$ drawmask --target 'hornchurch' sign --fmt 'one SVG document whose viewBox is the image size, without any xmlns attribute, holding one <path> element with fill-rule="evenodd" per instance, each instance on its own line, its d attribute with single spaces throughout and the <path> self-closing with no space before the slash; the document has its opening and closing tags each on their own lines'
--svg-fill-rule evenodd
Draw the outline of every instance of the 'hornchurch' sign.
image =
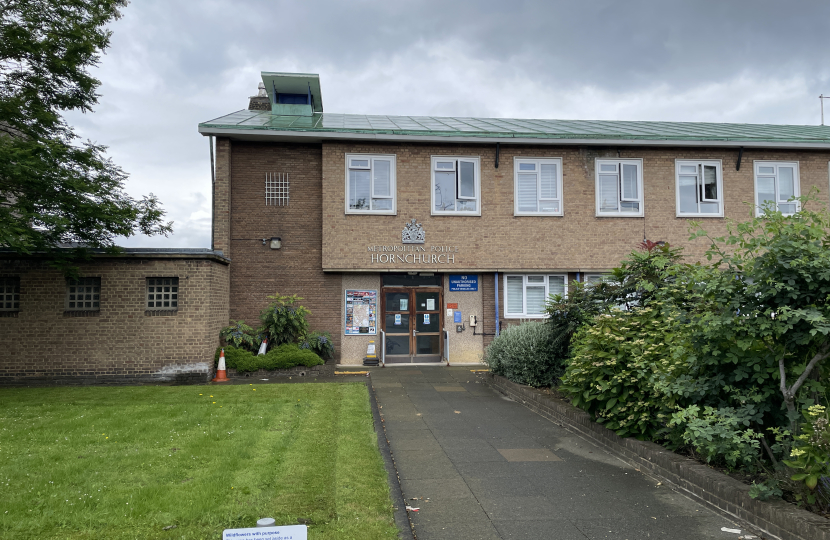
<svg viewBox="0 0 830 540">
<path fill-rule="evenodd" d="M 391 266 L 404 265 L 430 265 L 455 264 L 455 254 L 459 252 L 457 246 L 438 246 L 410 245 L 412 244 L 425 244 L 425 232 L 421 224 L 415 219 L 411 219 L 405 226 L 402 232 L 401 245 L 372 245 L 367 247 L 371 255 L 371 263 L 387 264 Z"/>
</svg>

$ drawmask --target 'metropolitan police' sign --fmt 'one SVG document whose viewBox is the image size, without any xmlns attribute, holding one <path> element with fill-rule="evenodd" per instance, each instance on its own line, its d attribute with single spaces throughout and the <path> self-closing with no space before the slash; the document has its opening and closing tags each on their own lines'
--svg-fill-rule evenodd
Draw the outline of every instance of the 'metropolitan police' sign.
<svg viewBox="0 0 830 540">
<path fill-rule="evenodd" d="M 246 528 L 236 529 L 227 529 L 223 531 L 223 540 L 307 540 L 307 525 L 293 525 L 291 526 L 282 526 Z"/>
<path fill-rule="evenodd" d="M 449 275 L 449 291 L 458 291 L 471 292 L 478 291 L 478 275 Z"/>
</svg>

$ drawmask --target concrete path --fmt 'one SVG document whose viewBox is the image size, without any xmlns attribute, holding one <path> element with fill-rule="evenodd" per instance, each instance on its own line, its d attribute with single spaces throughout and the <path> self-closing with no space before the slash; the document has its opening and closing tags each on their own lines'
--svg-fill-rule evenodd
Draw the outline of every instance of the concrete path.
<svg viewBox="0 0 830 540">
<path fill-rule="evenodd" d="M 410 513 L 418 540 L 524 540 L 553 539 L 557 540 L 670 538 L 674 540 L 738 539 L 739 534 L 721 531 L 722 527 L 740 529 L 733 523 L 647 477 L 619 459 L 478 382 L 469 367 L 410 367 L 372 369 L 371 377 L 407 504 L 421 510 Z"/>
</svg>

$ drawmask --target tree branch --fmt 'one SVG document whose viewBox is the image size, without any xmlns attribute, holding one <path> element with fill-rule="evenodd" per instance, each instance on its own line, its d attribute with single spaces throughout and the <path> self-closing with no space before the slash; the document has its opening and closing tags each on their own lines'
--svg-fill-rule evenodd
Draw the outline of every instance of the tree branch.
<svg viewBox="0 0 830 540">
<path fill-rule="evenodd" d="M 820 350 L 807 365 L 804 371 L 790 389 L 789 392 L 794 396 L 795 394 L 807 378 L 814 367 L 830 355 L 829 351 L 830 349 L 830 343 L 826 342 L 820 349 Z M 782 371 L 782 388 L 784 387 L 783 378 L 783 367 L 781 367 Z M 780 366 L 783 366 L 783 357 L 782 357 Z"/>
</svg>

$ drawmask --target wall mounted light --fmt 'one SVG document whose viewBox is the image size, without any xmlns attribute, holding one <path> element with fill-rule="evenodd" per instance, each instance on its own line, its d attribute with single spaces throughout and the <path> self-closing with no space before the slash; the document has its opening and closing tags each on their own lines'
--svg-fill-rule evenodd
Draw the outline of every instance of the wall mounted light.
<svg viewBox="0 0 830 540">
<path fill-rule="evenodd" d="M 276 250 L 281 249 L 281 237 L 272 237 L 270 238 L 263 238 L 262 241 L 263 245 L 269 244 L 269 248 Z"/>
</svg>

